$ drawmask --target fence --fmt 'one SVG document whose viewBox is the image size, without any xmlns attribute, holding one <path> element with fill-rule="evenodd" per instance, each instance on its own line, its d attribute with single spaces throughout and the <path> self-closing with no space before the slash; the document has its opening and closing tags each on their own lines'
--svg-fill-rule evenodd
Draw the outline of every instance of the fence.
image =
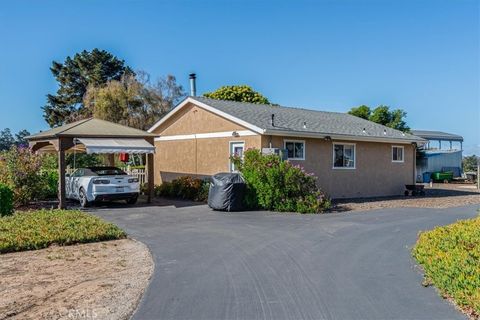
<svg viewBox="0 0 480 320">
<path fill-rule="evenodd" d="M 127 174 L 135 177 L 139 179 L 139 182 L 142 186 L 146 181 L 147 176 L 146 174 L 146 170 L 144 169 L 136 169 L 138 168 L 133 169 L 126 167 L 127 168 L 122 168 Z M 67 167 L 66 170 L 66 174 L 72 174 L 75 170 L 76 169 L 72 168 Z"/>
</svg>

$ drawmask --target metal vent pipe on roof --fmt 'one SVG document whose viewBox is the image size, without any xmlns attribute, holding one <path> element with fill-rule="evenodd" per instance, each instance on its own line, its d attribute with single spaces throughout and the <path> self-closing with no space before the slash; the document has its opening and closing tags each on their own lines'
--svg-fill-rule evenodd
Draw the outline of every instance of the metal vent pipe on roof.
<svg viewBox="0 0 480 320">
<path fill-rule="evenodd" d="M 195 73 L 191 73 L 190 75 L 189 73 L 190 85 L 190 95 L 194 97 L 196 96 L 196 75 Z"/>
</svg>

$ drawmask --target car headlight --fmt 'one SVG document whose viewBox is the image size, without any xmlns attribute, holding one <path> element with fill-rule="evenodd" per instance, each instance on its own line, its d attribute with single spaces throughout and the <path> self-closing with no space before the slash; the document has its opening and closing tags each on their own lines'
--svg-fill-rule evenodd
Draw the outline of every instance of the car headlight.
<svg viewBox="0 0 480 320">
<path fill-rule="evenodd" d="M 93 184 L 109 184 L 110 182 L 110 180 L 106 179 L 95 179 L 97 180 L 93 180 Z"/>
<path fill-rule="evenodd" d="M 138 183 L 139 181 L 139 179 L 137 178 L 132 178 L 128 179 L 128 182 L 131 183 Z"/>
</svg>

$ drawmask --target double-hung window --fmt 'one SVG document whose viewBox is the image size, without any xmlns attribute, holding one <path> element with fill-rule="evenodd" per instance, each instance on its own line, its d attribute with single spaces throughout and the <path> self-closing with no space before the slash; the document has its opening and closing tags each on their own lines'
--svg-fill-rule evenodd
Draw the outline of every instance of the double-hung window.
<svg viewBox="0 0 480 320">
<path fill-rule="evenodd" d="M 392 146 L 392 162 L 404 162 L 404 147 L 402 146 Z"/>
<path fill-rule="evenodd" d="M 333 143 L 333 168 L 337 168 L 342 169 L 342 168 L 349 169 L 355 169 L 355 144 L 345 144 Z"/>
<path fill-rule="evenodd" d="M 305 160 L 305 142 L 303 141 L 291 140 L 285 140 L 284 143 L 284 147 L 287 151 L 287 155 L 289 160 Z"/>
</svg>

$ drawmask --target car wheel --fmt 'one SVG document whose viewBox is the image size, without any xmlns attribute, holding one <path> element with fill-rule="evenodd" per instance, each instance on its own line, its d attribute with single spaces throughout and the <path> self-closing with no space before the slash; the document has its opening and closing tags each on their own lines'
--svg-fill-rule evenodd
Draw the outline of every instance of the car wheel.
<svg viewBox="0 0 480 320">
<path fill-rule="evenodd" d="M 136 203 L 138 198 L 138 196 L 135 196 L 126 200 L 127 204 L 132 205 Z"/>
<path fill-rule="evenodd" d="M 79 199 L 81 207 L 86 208 L 84 207 L 88 207 L 90 204 L 88 200 L 85 192 L 83 188 L 82 187 L 79 191 Z"/>
</svg>

